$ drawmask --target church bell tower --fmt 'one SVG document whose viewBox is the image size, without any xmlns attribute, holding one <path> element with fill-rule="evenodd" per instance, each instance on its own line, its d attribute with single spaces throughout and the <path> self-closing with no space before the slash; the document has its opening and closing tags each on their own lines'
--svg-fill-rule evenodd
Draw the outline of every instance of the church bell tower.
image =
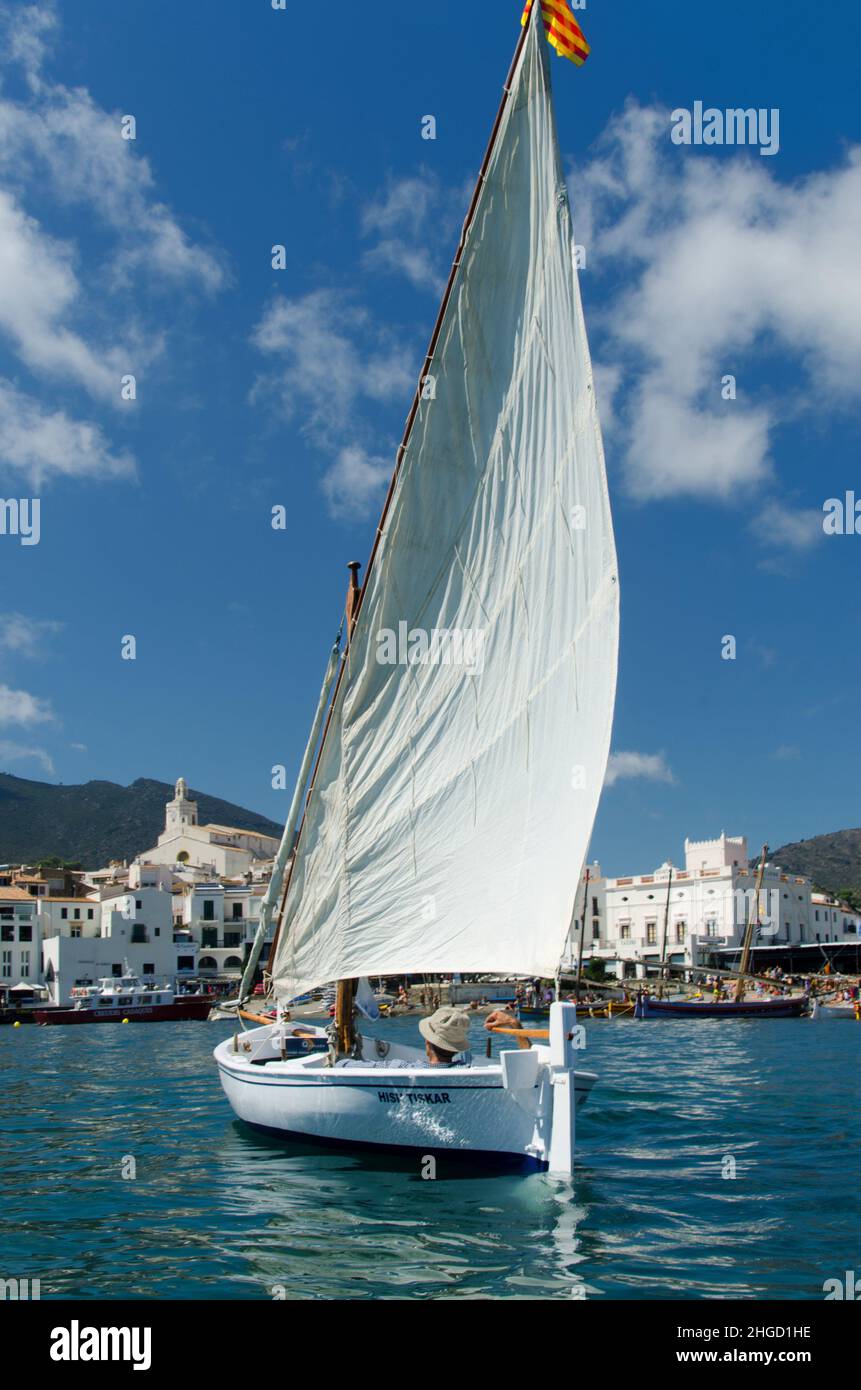
<svg viewBox="0 0 861 1390">
<path fill-rule="evenodd" d="M 165 834 L 172 834 L 180 833 L 184 827 L 198 825 L 198 806 L 196 802 L 189 799 L 187 793 L 187 785 L 184 778 L 180 777 L 176 783 L 174 799 L 166 804 Z"/>
</svg>

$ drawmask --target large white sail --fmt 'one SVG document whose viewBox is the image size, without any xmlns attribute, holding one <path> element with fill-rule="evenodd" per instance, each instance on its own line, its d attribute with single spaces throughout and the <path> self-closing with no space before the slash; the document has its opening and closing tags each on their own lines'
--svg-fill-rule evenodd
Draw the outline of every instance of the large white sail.
<svg viewBox="0 0 861 1390">
<path fill-rule="evenodd" d="M 531 23 L 523 46 L 434 356 L 368 581 L 301 836 L 273 968 L 275 989 L 281 998 L 333 979 L 406 972 L 503 971 L 552 975 L 563 949 L 606 769 L 615 692 L 619 604 L 615 549 L 591 367 L 574 264 L 570 214 L 559 157 L 542 25 Z"/>
</svg>

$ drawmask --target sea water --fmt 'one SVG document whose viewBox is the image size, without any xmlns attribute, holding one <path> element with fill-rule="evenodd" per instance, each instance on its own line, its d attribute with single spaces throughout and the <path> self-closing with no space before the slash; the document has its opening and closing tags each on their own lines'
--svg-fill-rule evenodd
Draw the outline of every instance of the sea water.
<svg viewBox="0 0 861 1390">
<path fill-rule="evenodd" d="M 437 1164 L 436 1178 L 420 1157 L 371 1156 L 269 1139 L 236 1121 L 221 1090 L 210 1051 L 232 1028 L 225 1023 L 0 1028 L 3 1101 L 0 1123 L 0 1279 L 39 1280 L 41 1297 L 100 1299 L 445 1298 L 661 1299 L 746 1297 L 822 1300 L 825 1282 L 861 1268 L 859 1214 L 861 1025 L 848 1021 L 770 1020 L 587 1021 L 582 1066 L 600 1077 L 578 1120 L 576 1173 L 571 1181 Z M 364 1028 L 400 1042 L 419 1042 L 417 1020 L 408 1016 Z M 483 1054 L 484 1036 L 479 1019 L 473 1026 L 473 1050 Z"/>
</svg>

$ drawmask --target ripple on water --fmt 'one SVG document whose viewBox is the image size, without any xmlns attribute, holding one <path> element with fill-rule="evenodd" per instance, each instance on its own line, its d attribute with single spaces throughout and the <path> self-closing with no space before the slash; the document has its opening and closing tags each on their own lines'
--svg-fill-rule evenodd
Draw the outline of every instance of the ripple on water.
<svg viewBox="0 0 861 1390">
<path fill-rule="evenodd" d="M 0 1243 L 0 1273 L 41 1278 L 43 1296 L 269 1298 L 276 1285 L 300 1297 L 617 1298 L 819 1298 L 824 1279 L 858 1265 L 856 1181 L 861 1143 L 858 1070 L 861 1030 L 848 1023 L 818 1028 L 805 1021 L 587 1023 L 588 1064 L 600 1077 L 579 1123 L 577 1171 L 573 1181 L 439 1169 L 436 1181 L 422 1181 L 416 1161 L 371 1158 L 263 1139 L 234 1120 L 218 1085 L 210 1050 L 229 1030 L 222 1025 L 151 1025 L 144 1028 L 0 1029 L 5 1101 L 0 1146 L 4 1177 L 4 1220 Z M 410 1042 L 419 1040 L 414 1020 L 378 1024 L 377 1031 Z M 122 1162 L 130 1154 L 138 1167 L 135 1181 L 123 1180 Z M 484 1037 L 476 1024 L 474 1048 L 481 1051 Z"/>
</svg>

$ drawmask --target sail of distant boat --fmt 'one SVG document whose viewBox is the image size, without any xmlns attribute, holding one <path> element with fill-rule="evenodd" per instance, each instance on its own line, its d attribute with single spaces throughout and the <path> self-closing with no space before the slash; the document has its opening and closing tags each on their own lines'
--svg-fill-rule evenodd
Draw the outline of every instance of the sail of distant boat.
<svg viewBox="0 0 861 1390">
<path fill-rule="evenodd" d="M 328 981 L 401 973 L 491 971 L 553 975 L 564 947 L 606 768 L 615 695 L 619 604 L 617 565 L 592 371 L 574 260 L 571 215 L 556 135 L 547 48 L 534 22 L 521 48 L 398 466 L 330 715 L 296 852 L 271 967 L 275 991 L 284 1000 Z"/>
</svg>

